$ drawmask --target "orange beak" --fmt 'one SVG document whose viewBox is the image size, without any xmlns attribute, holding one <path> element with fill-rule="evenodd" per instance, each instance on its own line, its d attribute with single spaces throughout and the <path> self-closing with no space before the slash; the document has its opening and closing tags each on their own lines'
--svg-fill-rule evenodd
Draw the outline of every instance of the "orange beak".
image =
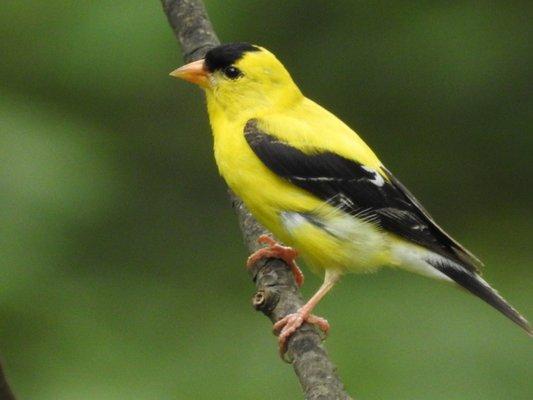
<svg viewBox="0 0 533 400">
<path fill-rule="evenodd" d="M 204 67 L 204 61 L 205 60 L 202 59 L 189 63 L 171 72 L 170 75 L 171 76 L 182 79 L 200 86 L 205 87 L 209 86 L 209 82 L 208 77 L 209 73 Z"/>
</svg>

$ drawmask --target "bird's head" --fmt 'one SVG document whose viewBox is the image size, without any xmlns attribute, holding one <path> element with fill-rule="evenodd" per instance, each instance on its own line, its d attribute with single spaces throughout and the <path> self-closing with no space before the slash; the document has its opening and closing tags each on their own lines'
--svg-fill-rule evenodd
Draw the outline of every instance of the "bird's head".
<svg viewBox="0 0 533 400">
<path fill-rule="evenodd" d="M 258 112 L 276 107 L 282 107 L 302 97 L 301 93 L 282 63 L 270 52 L 264 48 L 246 43 L 232 43 L 219 46 L 209 51 L 203 59 L 185 65 L 173 71 L 170 75 L 196 84 L 203 88 L 206 92 L 210 106 L 218 107 L 228 113 L 241 113 L 245 110 Z"/>
</svg>

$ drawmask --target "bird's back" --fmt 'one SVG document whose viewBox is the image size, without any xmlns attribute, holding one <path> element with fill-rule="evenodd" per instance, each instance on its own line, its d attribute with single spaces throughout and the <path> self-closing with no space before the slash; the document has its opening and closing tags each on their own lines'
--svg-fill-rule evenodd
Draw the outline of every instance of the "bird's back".
<svg viewBox="0 0 533 400">
<path fill-rule="evenodd" d="M 372 168 L 378 169 L 382 164 L 375 154 L 361 138 L 347 125 L 332 113 L 308 98 L 303 98 L 301 102 L 288 109 L 277 112 L 268 113 L 258 119 L 260 127 L 265 128 L 267 132 L 286 142 L 293 144 L 305 151 L 314 152 L 318 150 L 325 150 L 359 162 Z"/>
</svg>

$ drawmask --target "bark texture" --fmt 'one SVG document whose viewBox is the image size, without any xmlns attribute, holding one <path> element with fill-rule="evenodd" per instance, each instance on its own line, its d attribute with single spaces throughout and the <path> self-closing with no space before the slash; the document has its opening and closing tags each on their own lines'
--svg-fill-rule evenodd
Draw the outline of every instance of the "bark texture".
<svg viewBox="0 0 533 400">
<path fill-rule="evenodd" d="M 292 365 L 301 385 L 306 400 L 347 400 L 351 398 L 345 391 L 333 365 L 321 343 L 321 337 L 316 328 L 305 323 L 288 341 L 287 357 L 292 361 Z M 252 304 L 256 310 L 260 311 L 274 323 L 285 316 L 298 310 L 304 303 L 291 271 L 283 261 L 278 259 L 261 259 L 249 271 L 257 288 L 252 300 Z M 181 46 L 184 62 L 190 62 L 202 58 L 206 52 L 220 44 L 201 0 L 161 0 L 167 18 Z M 250 253 L 260 249 L 257 239 L 261 234 L 271 234 L 256 221 L 239 198 L 229 191 L 230 197 L 238 218 L 245 243 Z"/>
</svg>

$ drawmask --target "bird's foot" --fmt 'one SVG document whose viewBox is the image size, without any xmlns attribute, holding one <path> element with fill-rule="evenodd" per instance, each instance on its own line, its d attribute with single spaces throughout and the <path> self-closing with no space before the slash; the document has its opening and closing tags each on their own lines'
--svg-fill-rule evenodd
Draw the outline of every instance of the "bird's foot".
<svg viewBox="0 0 533 400">
<path fill-rule="evenodd" d="M 298 255 L 297 251 L 291 247 L 283 246 L 276 242 L 274 239 L 267 235 L 261 235 L 258 239 L 259 243 L 269 246 L 261 249 L 260 249 L 248 257 L 247 266 L 249 268 L 262 258 L 279 258 L 286 262 L 290 267 L 298 287 L 302 286 L 304 279 L 304 275 L 298 266 L 295 261 Z"/>
<path fill-rule="evenodd" d="M 294 313 L 290 314 L 281 319 L 274 324 L 273 329 L 274 333 L 278 336 L 279 349 L 281 357 L 284 358 L 287 348 L 287 341 L 301 325 L 305 322 L 318 326 L 323 333 L 323 339 L 326 339 L 330 326 L 327 320 L 323 318 L 310 314 L 301 309 Z"/>
</svg>

